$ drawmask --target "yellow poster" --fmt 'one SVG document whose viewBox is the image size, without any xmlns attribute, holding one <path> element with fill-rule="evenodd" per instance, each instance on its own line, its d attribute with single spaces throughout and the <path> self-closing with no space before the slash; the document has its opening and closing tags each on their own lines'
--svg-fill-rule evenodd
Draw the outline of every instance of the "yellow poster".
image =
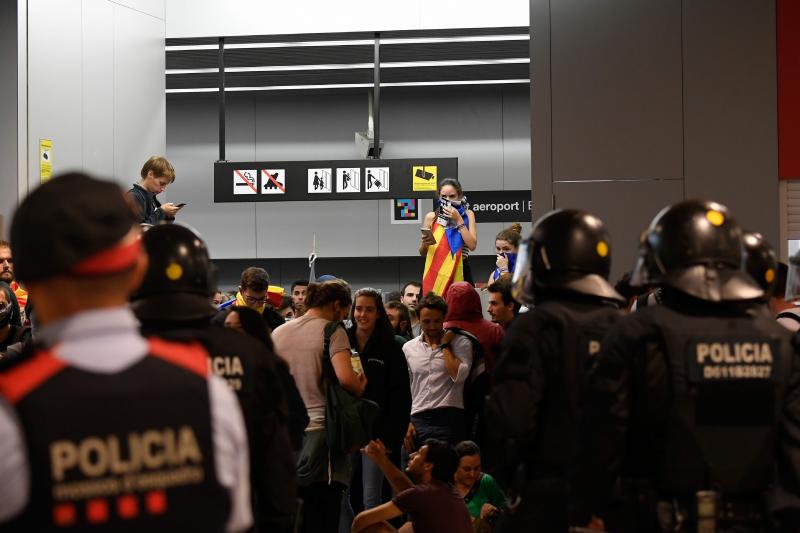
<svg viewBox="0 0 800 533">
<path fill-rule="evenodd" d="M 413 191 L 437 191 L 437 166 L 412 166 L 412 187 Z"/>
<path fill-rule="evenodd" d="M 40 139 L 39 143 L 40 157 L 40 180 L 42 184 L 49 181 L 52 176 L 52 140 L 48 139 Z"/>
</svg>

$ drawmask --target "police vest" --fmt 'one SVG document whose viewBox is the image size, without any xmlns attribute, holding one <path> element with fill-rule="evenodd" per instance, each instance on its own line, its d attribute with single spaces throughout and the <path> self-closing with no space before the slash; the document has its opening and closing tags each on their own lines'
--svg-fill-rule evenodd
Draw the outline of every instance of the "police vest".
<svg viewBox="0 0 800 533">
<path fill-rule="evenodd" d="M 95 373 L 72 366 L 42 350 L 0 373 L 0 393 L 15 408 L 26 441 L 31 487 L 27 506 L 9 527 L 21 531 L 84 531 L 223 531 L 230 509 L 229 495 L 216 479 L 208 389 L 206 352 L 197 345 L 185 346 L 152 339 L 148 356 L 116 374 Z"/>
<path fill-rule="evenodd" d="M 772 481 L 778 423 L 787 382 L 790 376 L 793 353 L 790 333 L 767 316 L 751 316 L 744 314 L 724 317 L 685 315 L 664 305 L 647 308 L 658 331 L 659 340 L 644 355 L 650 358 L 663 357 L 667 372 L 663 377 L 638 376 L 633 379 L 648 383 L 647 391 L 667 390 L 670 397 L 648 393 L 637 399 L 666 410 L 666 420 L 649 422 L 653 445 L 656 451 L 657 475 L 662 489 L 671 494 L 692 494 L 697 490 L 714 487 L 731 494 L 757 493 L 764 490 Z M 654 381 L 664 378 L 668 383 Z"/>
<path fill-rule="evenodd" d="M 545 370 L 548 376 L 540 413 L 539 450 L 531 450 L 527 467 L 529 477 L 561 477 L 573 459 L 583 395 L 589 369 L 600 350 L 602 340 L 608 330 L 623 317 L 622 311 L 615 307 L 598 302 L 592 304 L 567 302 L 559 300 L 549 300 L 538 304 L 530 313 L 543 323 L 556 330 L 558 348 L 550 354 L 543 354 Z M 538 344 L 545 339 L 533 339 Z"/>
</svg>

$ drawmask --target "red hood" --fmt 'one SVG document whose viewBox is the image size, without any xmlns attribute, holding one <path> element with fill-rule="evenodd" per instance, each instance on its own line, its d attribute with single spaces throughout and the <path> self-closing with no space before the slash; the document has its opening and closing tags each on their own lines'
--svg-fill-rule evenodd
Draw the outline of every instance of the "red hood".
<svg viewBox="0 0 800 533">
<path fill-rule="evenodd" d="M 445 321 L 479 321 L 483 319 L 481 300 L 475 289 L 468 282 L 456 282 L 451 285 L 447 291 L 445 296 L 445 300 L 448 306 L 448 310 Z"/>
</svg>

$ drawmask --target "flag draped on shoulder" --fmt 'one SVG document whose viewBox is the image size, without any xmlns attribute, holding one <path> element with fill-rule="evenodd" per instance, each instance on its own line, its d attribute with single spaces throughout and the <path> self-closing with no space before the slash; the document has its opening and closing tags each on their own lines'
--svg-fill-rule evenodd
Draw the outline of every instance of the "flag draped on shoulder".
<svg viewBox="0 0 800 533">
<path fill-rule="evenodd" d="M 437 243 L 428 247 L 423 277 L 423 295 L 433 292 L 438 295 L 443 296 L 452 282 L 463 281 L 463 260 L 462 255 L 463 239 L 456 228 L 444 228 L 435 221 L 430 229 Z"/>
</svg>

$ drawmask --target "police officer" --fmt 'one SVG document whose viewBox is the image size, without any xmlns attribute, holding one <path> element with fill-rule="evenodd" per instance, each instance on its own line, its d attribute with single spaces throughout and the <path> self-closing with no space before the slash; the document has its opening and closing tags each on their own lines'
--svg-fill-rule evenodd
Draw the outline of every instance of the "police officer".
<svg viewBox="0 0 800 533">
<path fill-rule="evenodd" d="M 785 521 L 796 503 L 800 454 L 797 449 L 800 424 L 800 365 L 789 334 L 766 313 L 749 313 L 752 303 L 763 296 L 763 289 L 742 270 L 742 233 L 725 206 L 714 202 L 684 201 L 660 211 L 642 238 L 639 258 L 632 282 L 662 289 L 662 305 L 646 307 L 620 321 L 607 335 L 590 374 L 578 472 L 574 485 L 578 494 L 575 521 L 580 525 L 592 514 L 604 516 L 617 478 L 650 480 L 650 489 L 636 496 L 647 512 L 645 519 L 611 530 L 650 531 L 733 531 L 760 531 L 766 527 L 769 510 L 763 497 L 770 486 L 788 488 L 793 497 L 773 499 L 772 508 Z M 798 530 L 784 523 L 782 531 Z"/>
<path fill-rule="evenodd" d="M 175 224 L 152 226 L 141 239 L 149 257 L 149 264 L 143 283 L 132 299 L 132 306 L 145 334 L 183 342 L 200 341 L 209 352 L 209 370 L 225 380 L 238 397 L 247 427 L 251 453 L 251 482 L 256 524 L 260 531 L 287 531 L 291 529 L 296 509 L 295 467 L 287 424 L 289 414 L 284 386 L 299 396 L 287 365 L 269 348 L 247 335 L 211 324 L 210 319 L 217 313 L 210 301 L 214 285 L 208 251 L 202 239 L 189 228 Z M 299 431 L 303 432 L 308 419 L 301 399 L 303 424 Z"/>
<path fill-rule="evenodd" d="M 516 490 L 521 499 L 520 505 L 505 517 L 502 531 L 567 531 L 567 473 L 573 457 L 578 415 L 582 408 L 582 388 L 587 367 L 598 350 L 604 333 L 622 316 L 618 306 L 624 301 L 608 282 L 611 257 L 610 236 L 601 220 L 586 212 L 574 210 L 557 210 L 546 215 L 534 226 L 530 238 L 520 251 L 513 280 L 515 297 L 523 303 L 533 306 L 530 312 L 519 315 L 507 332 L 503 353 L 495 369 L 493 389 L 487 403 L 488 421 L 499 435 L 516 441 L 516 448 L 525 466 Z"/>
<path fill-rule="evenodd" d="M 771 305 L 773 296 L 779 276 L 779 267 L 777 258 L 773 249 L 763 236 L 757 232 L 743 232 L 742 237 L 744 252 L 744 269 L 763 291 L 763 296 L 756 301 L 752 308 L 752 312 L 762 312 L 771 315 Z"/>
<path fill-rule="evenodd" d="M 778 271 L 778 263 L 776 255 L 772 247 L 760 233 L 756 232 L 743 232 L 742 239 L 745 254 L 744 265 L 744 269 L 759 286 L 763 292 L 762 300 L 767 302 L 773 294 L 777 279 Z"/>
<path fill-rule="evenodd" d="M 209 375 L 206 351 L 198 344 L 179 345 L 158 339 L 147 340 L 139 334 L 136 319 L 128 309 L 126 301 L 143 277 L 148 260 L 141 246 L 139 228 L 122 191 L 116 185 L 78 174 L 60 176 L 34 190 L 18 207 L 10 227 L 17 275 L 26 285 L 37 307 L 39 347 L 0 365 L 0 529 L 12 531 L 243 531 L 251 526 L 247 438 L 237 399 L 221 379 Z"/>
</svg>

